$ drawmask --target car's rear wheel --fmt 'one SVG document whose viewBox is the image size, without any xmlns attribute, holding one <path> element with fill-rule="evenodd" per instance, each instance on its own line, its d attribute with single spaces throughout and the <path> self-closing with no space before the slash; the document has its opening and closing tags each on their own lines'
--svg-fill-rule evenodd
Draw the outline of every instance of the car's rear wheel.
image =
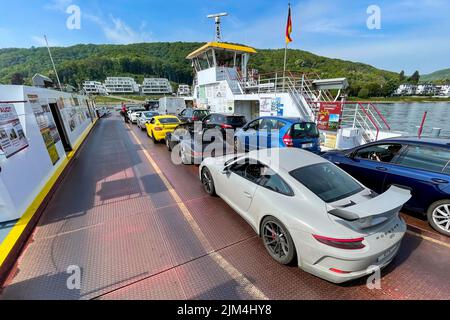
<svg viewBox="0 0 450 320">
<path fill-rule="evenodd" d="M 165 141 L 166 146 L 169 152 L 172 151 L 172 148 L 170 140 L 170 136 L 166 136 Z"/>
<path fill-rule="evenodd" d="M 192 164 L 192 161 L 189 156 L 186 149 L 182 146 L 180 149 L 180 156 L 182 164 L 187 165 Z"/>
<path fill-rule="evenodd" d="M 155 144 L 159 142 L 158 141 L 155 137 L 155 135 L 153 131 L 152 132 L 152 139 Z"/>
<path fill-rule="evenodd" d="M 212 196 L 216 195 L 215 191 L 215 187 L 213 179 L 211 174 L 208 168 L 204 167 L 202 170 L 201 175 L 201 181 L 204 188 L 205 192 L 211 196 Z"/>
<path fill-rule="evenodd" d="M 450 199 L 446 199 L 444 200 L 436 201 L 428 208 L 427 215 L 428 220 L 431 226 L 437 231 L 447 236 L 450 236 Z"/>
<path fill-rule="evenodd" d="M 265 247 L 271 257 L 278 262 L 285 265 L 292 263 L 296 255 L 295 251 L 295 247 L 292 239 L 287 229 L 279 220 L 272 216 L 267 216 L 263 221 L 261 225 L 261 236 Z"/>
</svg>

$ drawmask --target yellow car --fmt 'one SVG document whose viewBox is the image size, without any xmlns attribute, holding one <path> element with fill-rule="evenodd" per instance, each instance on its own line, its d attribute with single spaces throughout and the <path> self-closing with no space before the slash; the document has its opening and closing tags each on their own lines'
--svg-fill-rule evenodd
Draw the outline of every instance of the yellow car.
<svg viewBox="0 0 450 320">
<path fill-rule="evenodd" d="M 172 132 L 181 122 L 176 116 L 172 115 L 159 115 L 161 116 L 156 116 L 151 119 L 150 122 L 146 124 L 147 135 L 152 138 L 155 143 L 161 141 L 165 139 L 167 133 Z"/>
</svg>

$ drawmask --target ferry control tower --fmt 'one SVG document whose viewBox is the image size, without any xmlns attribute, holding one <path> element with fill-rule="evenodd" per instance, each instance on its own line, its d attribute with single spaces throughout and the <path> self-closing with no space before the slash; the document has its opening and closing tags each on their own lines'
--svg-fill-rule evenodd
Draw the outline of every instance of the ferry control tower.
<svg viewBox="0 0 450 320">
<path fill-rule="evenodd" d="M 347 78 L 321 79 L 317 74 L 276 71 L 262 75 L 256 70 L 247 68 L 251 55 L 258 53 L 255 49 L 246 45 L 222 42 L 220 19 L 228 14 L 226 13 L 207 16 L 215 19 L 215 40 L 205 44 L 188 55 L 187 59 L 191 60 L 194 71 L 193 98 L 195 107 L 202 108 L 208 108 L 212 112 L 241 114 L 245 116 L 248 121 L 263 116 L 299 117 L 306 121 L 319 122 L 321 105 L 327 104 L 340 106 L 339 127 L 334 126 L 331 131 L 321 130 L 324 136 L 323 140 L 329 137 L 329 148 L 345 148 L 379 139 L 397 135 L 389 131 L 389 127 L 373 104 L 368 104 L 364 107 L 361 103 L 346 102 L 342 91 L 348 87 Z"/>
</svg>

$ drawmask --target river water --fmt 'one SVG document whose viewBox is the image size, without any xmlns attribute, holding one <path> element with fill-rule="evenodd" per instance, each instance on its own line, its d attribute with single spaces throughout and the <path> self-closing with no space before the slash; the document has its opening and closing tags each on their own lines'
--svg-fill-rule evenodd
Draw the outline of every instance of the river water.
<svg viewBox="0 0 450 320">
<path fill-rule="evenodd" d="M 427 111 L 427 116 L 423 130 L 423 136 L 430 136 L 433 128 L 441 128 L 441 136 L 445 136 L 450 137 L 450 102 L 434 102 L 426 103 L 419 102 L 415 103 L 391 103 L 375 104 L 380 111 L 385 117 L 392 130 L 397 131 L 402 131 L 407 132 L 412 135 L 417 135 L 418 130 L 418 126 L 420 126 L 424 112 Z"/>
</svg>

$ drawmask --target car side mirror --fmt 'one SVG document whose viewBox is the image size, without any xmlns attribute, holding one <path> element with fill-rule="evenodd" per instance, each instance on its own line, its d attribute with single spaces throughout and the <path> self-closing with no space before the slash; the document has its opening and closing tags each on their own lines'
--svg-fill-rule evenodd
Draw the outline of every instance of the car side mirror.
<svg viewBox="0 0 450 320">
<path fill-rule="evenodd" d="M 222 174 L 229 175 L 231 173 L 230 168 L 228 165 L 227 167 L 226 167 L 223 169 Z"/>
</svg>

